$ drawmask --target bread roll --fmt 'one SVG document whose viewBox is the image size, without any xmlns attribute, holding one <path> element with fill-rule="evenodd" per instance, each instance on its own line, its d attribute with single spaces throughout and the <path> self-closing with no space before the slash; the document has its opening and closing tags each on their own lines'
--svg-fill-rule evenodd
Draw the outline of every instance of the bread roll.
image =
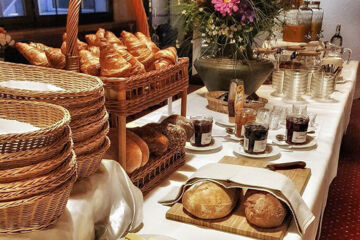
<svg viewBox="0 0 360 240">
<path fill-rule="evenodd" d="M 184 147 L 185 146 L 187 137 L 186 136 L 186 131 L 181 127 L 180 126 L 169 123 L 165 124 L 161 124 L 161 130 L 164 135 L 169 139 L 169 148 L 171 148 L 173 150 L 182 150 Z"/>
<path fill-rule="evenodd" d="M 141 166 L 143 166 L 148 162 L 150 153 L 149 150 L 147 143 L 143 141 L 140 137 L 131 131 L 129 130 L 126 131 L 127 139 L 131 139 L 133 141 L 140 147 L 142 154 L 142 159 Z"/>
<path fill-rule="evenodd" d="M 192 122 L 188 119 L 187 118 L 180 115 L 172 115 L 167 118 L 163 120 L 162 124 L 166 124 L 169 123 L 180 126 L 181 127 L 186 131 L 187 139 L 188 142 L 194 133 L 194 127 Z"/>
<path fill-rule="evenodd" d="M 125 171 L 129 174 L 133 172 L 141 166 L 142 162 L 142 152 L 140 148 L 131 138 L 127 138 L 126 143 L 126 159 L 127 159 L 126 163 L 126 167 Z"/>
<path fill-rule="evenodd" d="M 51 67 L 58 69 L 62 69 L 65 67 L 66 63 L 65 56 L 59 48 L 52 48 L 48 47 L 50 48 L 45 49 L 45 53 L 49 63 Z"/>
<path fill-rule="evenodd" d="M 245 196 L 245 200 L 244 204 L 245 208 L 245 215 L 248 222 L 256 226 L 264 228 L 271 228 L 280 226 L 283 222 L 286 216 L 287 212 L 287 208 L 284 203 L 283 203 L 271 194 L 267 192 L 263 191 L 252 190 L 248 190 Z"/>
<path fill-rule="evenodd" d="M 84 73 L 95 76 L 99 76 L 100 74 L 100 64 L 99 57 L 98 57 L 94 54 L 91 52 L 87 50 L 81 50 L 79 54 L 80 56 L 80 69 L 82 73 Z"/>
<path fill-rule="evenodd" d="M 135 32 L 135 36 L 142 42 L 147 45 L 148 48 L 154 53 L 158 52 L 160 50 L 155 43 L 151 41 L 151 39 L 142 33 L 141 32 L 137 32 L 136 34 Z"/>
<path fill-rule="evenodd" d="M 215 183 L 207 181 L 195 184 L 188 189 L 184 194 L 182 200 L 183 206 L 188 212 L 197 217 L 203 219 L 214 219 L 221 218 L 226 216 L 232 211 L 235 206 L 240 195 L 238 189 L 233 188 L 231 189 L 227 189 Z"/>
<path fill-rule="evenodd" d="M 169 141 L 168 138 L 155 128 L 150 125 L 145 125 L 145 126 L 137 128 L 131 129 L 146 142 L 149 148 L 151 154 L 153 154 L 157 156 L 160 156 L 164 154 L 167 150 L 169 145 Z"/>
</svg>

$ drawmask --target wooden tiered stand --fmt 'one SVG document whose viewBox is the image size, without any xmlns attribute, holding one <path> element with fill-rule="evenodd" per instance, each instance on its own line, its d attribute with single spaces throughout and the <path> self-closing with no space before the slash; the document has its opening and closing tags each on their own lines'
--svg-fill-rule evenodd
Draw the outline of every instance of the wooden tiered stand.
<svg viewBox="0 0 360 240">
<path fill-rule="evenodd" d="M 160 70 L 156 70 L 125 78 L 114 78 L 100 77 L 104 83 L 106 99 L 106 106 L 112 117 L 112 122 L 116 125 L 117 143 L 111 143 L 116 144 L 117 150 L 116 160 L 126 169 L 126 117 L 133 114 L 140 112 L 150 107 L 158 104 L 175 95 L 181 94 L 181 115 L 186 116 L 186 112 L 188 80 L 188 68 L 189 62 L 188 58 L 180 58 L 175 65 Z M 77 46 L 78 22 L 81 0 L 70 0 L 68 13 L 66 30 L 67 34 L 66 45 L 67 43 L 66 56 L 67 63 L 66 66 L 67 70 L 79 71 L 79 55 Z M 147 174 L 149 175 L 143 178 L 157 178 L 155 177 L 148 177 L 156 172 L 163 171 L 169 167 L 169 163 L 165 163 L 161 166 L 155 166 L 159 169 Z M 173 151 L 174 155 L 183 155 L 184 150 L 179 151 Z M 170 151 L 165 155 L 169 156 L 172 152 Z M 168 157 L 170 162 L 173 159 Z M 130 174 L 130 179 L 134 179 Z M 160 158 L 156 160 L 165 160 Z"/>
</svg>

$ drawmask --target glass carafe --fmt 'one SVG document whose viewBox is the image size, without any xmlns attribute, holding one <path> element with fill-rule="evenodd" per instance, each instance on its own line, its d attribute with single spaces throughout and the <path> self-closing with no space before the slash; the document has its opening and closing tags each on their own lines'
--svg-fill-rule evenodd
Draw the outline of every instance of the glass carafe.
<svg viewBox="0 0 360 240">
<path fill-rule="evenodd" d="M 318 41 L 320 37 L 321 33 L 323 18 L 323 13 L 324 15 L 323 9 L 320 8 L 320 1 L 312 1 L 310 5 L 309 6 L 311 9 L 313 13 L 312 17 L 311 30 L 311 41 Z"/>
<path fill-rule="evenodd" d="M 328 42 L 327 42 L 325 46 L 324 56 L 323 57 L 322 61 L 322 65 L 331 64 L 329 65 L 334 65 L 335 68 L 343 66 L 345 54 L 347 53 L 346 63 L 348 63 L 349 62 L 351 58 L 352 50 L 348 48 L 345 48 L 337 46 Z"/>
</svg>

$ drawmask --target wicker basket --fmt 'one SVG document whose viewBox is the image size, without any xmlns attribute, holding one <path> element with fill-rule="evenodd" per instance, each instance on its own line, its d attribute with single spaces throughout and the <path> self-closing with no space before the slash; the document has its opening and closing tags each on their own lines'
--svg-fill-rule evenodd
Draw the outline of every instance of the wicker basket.
<svg viewBox="0 0 360 240">
<path fill-rule="evenodd" d="M 104 118 L 104 117 L 107 113 L 106 108 L 104 107 L 102 107 L 99 111 L 92 115 L 84 118 L 82 119 L 72 120 L 70 124 L 71 129 L 75 129 L 88 126 L 97 122 Z"/>
<path fill-rule="evenodd" d="M 0 100 L 0 118 L 15 120 L 32 124 L 32 125 L 41 129 L 31 132 L 18 134 L 8 134 L 0 135 L 0 154 L 11 153 L 44 147 L 52 144 L 58 140 L 63 135 L 64 129 L 68 126 L 70 119 L 70 115 L 68 111 L 62 107 L 50 104 L 37 102 L 31 102 L 11 100 Z"/>
<path fill-rule="evenodd" d="M 49 173 L 58 167 L 63 164 L 64 160 L 68 158 L 72 150 L 73 145 L 69 137 L 69 142 L 63 147 L 62 151 L 58 155 L 48 158 L 48 159 L 35 164 L 27 165 L 22 167 L 12 168 L 4 170 L 0 170 L 0 183 L 4 183 L 22 180 L 37 177 Z M 36 154 L 30 156 L 33 158 L 37 158 Z"/>
<path fill-rule="evenodd" d="M 90 153 L 82 155 L 77 156 L 78 173 L 78 177 L 81 178 L 87 177 L 95 173 L 99 167 L 103 156 L 110 146 L 110 141 L 108 137 L 106 137 L 104 142 L 100 148 Z"/>
<path fill-rule="evenodd" d="M 50 145 L 44 147 L 22 151 L 17 152 L 0 154 L 0 170 L 3 170 L 23 167 L 39 163 L 48 159 L 54 158 L 59 155 L 63 150 L 65 146 L 71 142 L 71 131 L 69 127 L 66 127 L 63 132 L 63 136 L 62 134 L 57 141 L 55 141 Z"/>
<path fill-rule="evenodd" d="M 97 133 L 89 138 L 84 140 L 85 141 L 77 142 L 74 148 L 75 153 L 79 156 L 82 155 L 92 152 L 102 146 L 109 131 L 109 123 L 106 122 L 102 129 Z"/>
<path fill-rule="evenodd" d="M 185 161 L 185 148 L 179 151 L 169 150 L 163 156 L 159 157 L 151 157 L 146 165 L 138 169 L 129 175 L 130 178 L 136 187 L 137 186 L 141 190 L 144 195 L 150 191 L 157 186 L 157 184 L 166 178 L 171 174 L 178 168 L 183 165 L 184 165 Z"/>
<path fill-rule="evenodd" d="M 212 91 L 214 92 L 209 92 L 205 94 L 206 99 L 207 97 L 208 103 L 207 108 L 214 111 L 228 114 L 228 102 L 223 101 L 217 98 L 219 97 L 225 93 L 227 92 L 225 91 Z M 258 102 L 245 102 L 244 107 L 249 108 L 258 109 L 264 107 L 268 101 L 267 99 L 263 98 L 260 97 Z"/>
<path fill-rule="evenodd" d="M 27 232 L 46 228 L 57 221 L 64 211 L 73 185 L 76 179 L 76 171 L 71 178 L 60 186 L 53 190 L 42 193 L 28 198 L 7 202 L 0 202 L 0 233 L 12 233 Z"/>
<path fill-rule="evenodd" d="M 73 128 L 73 132 L 72 136 L 74 143 L 83 141 L 90 136 L 96 135 L 104 126 L 108 121 L 109 117 L 108 113 L 105 113 L 105 114 L 102 119 L 91 124 L 78 128 Z"/>
<path fill-rule="evenodd" d="M 76 170 L 76 156 L 74 152 L 65 159 L 63 159 L 63 164 L 53 171 L 45 175 L 37 177 L 31 177 L 24 180 L 5 183 L 0 183 L 0 202 L 20 199 L 25 198 L 32 196 L 37 195 L 43 192 L 50 191 L 54 189 L 65 182 L 70 179 Z"/>
</svg>

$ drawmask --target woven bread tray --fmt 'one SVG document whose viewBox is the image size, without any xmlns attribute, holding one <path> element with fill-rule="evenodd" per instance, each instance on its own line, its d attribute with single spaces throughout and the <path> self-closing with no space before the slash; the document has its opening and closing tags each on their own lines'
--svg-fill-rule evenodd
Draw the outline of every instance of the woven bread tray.
<svg viewBox="0 0 360 240">
<path fill-rule="evenodd" d="M 37 195 L 43 192 L 50 191 L 68 180 L 76 171 L 76 156 L 74 152 L 73 152 L 63 161 L 62 165 L 57 168 L 53 171 L 47 174 L 38 177 L 30 178 L 24 180 L 11 182 L 7 183 L 0 183 L 0 202 L 20 199 L 25 198 L 32 196 Z"/>
<path fill-rule="evenodd" d="M 151 191 L 152 189 L 156 187 L 159 182 L 166 178 L 171 174 L 178 168 L 183 165 L 184 165 L 185 161 L 185 148 L 180 150 L 168 150 L 165 154 L 160 157 L 155 157 L 151 156 L 147 164 L 133 172 L 129 176 L 135 186 L 137 186 L 141 190 L 144 195 Z"/>
<path fill-rule="evenodd" d="M 90 136 L 96 135 L 104 126 L 108 121 L 109 117 L 108 113 L 105 113 L 105 114 L 101 120 L 100 118 L 100 120 L 85 126 L 78 128 L 73 128 L 73 132 L 72 137 L 74 142 L 80 142 L 84 140 Z"/>
<path fill-rule="evenodd" d="M 176 64 L 159 70 L 156 70 L 136 75 L 126 78 L 114 78 L 100 77 L 104 83 L 107 109 L 111 112 L 126 115 L 132 115 L 150 107 L 160 103 L 170 97 L 175 95 L 188 87 L 188 70 L 189 58 L 180 58 Z M 119 99 L 119 95 L 122 91 L 126 94 L 123 99 Z"/>
<path fill-rule="evenodd" d="M 73 145 L 69 137 L 69 142 L 64 145 L 62 151 L 58 155 L 51 157 L 46 160 L 42 161 L 38 163 L 16 168 L 12 168 L 4 170 L 0 170 L 0 183 L 4 183 L 22 180 L 26 179 L 33 178 L 46 174 L 52 171 L 61 165 L 68 158 L 71 153 Z"/>
<path fill-rule="evenodd" d="M 225 91 L 212 91 L 214 92 L 209 92 L 205 94 L 206 99 L 207 97 L 208 103 L 207 108 L 214 111 L 224 113 L 228 113 L 228 102 L 223 101 L 217 98 L 223 94 L 227 92 Z M 247 108 L 251 108 L 256 109 L 256 110 L 265 106 L 268 101 L 267 99 L 259 97 L 260 101 L 256 102 L 245 102 L 244 107 Z"/>
<path fill-rule="evenodd" d="M 67 127 L 70 121 L 70 114 L 65 108 L 51 104 L 45 103 L 10 100 L 0 100 L 0 118 L 15 120 L 32 124 L 32 125 L 41 129 L 35 131 L 17 134 L 8 134 L 0 135 L 0 154 L 6 153 L 10 153 L 27 150 L 39 148 L 50 145 L 57 141 L 63 134 L 65 127 Z"/>
<path fill-rule="evenodd" d="M 31 231 L 43 229 L 55 223 L 64 212 L 73 185 L 77 177 L 75 171 L 73 176 L 67 181 L 53 190 L 44 192 L 40 194 L 27 198 L 6 202 L 0 202 L 0 233 L 11 233 L 29 232 Z"/>
<path fill-rule="evenodd" d="M 102 146 L 109 131 L 109 123 L 105 123 L 102 129 L 97 133 L 89 138 L 84 140 L 81 142 L 77 142 L 74 146 L 74 150 L 77 156 L 83 155 L 92 152 Z"/>
<path fill-rule="evenodd" d="M 39 163 L 48 159 L 53 158 L 57 156 L 62 152 L 64 148 L 71 140 L 71 132 L 70 127 L 66 127 L 63 131 L 63 135 L 60 136 L 58 140 L 55 141 L 50 145 L 34 149 L 30 149 L 28 150 L 10 153 L 6 153 L 0 154 L 0 170 L 3 170 L 23 167 Z"/>
<path fill-rule="evenodd" d="M 82 155 L 77 156 L 78 174 L 79 178 L 82 178 L 87 177 L 95 173 L 100 165 L 103 156 L 110 146 L 110 141 L 108 137 L 106 137 L 104 142 L 100 148 L 95 150 L 95 151 Z"/>
</svg>

